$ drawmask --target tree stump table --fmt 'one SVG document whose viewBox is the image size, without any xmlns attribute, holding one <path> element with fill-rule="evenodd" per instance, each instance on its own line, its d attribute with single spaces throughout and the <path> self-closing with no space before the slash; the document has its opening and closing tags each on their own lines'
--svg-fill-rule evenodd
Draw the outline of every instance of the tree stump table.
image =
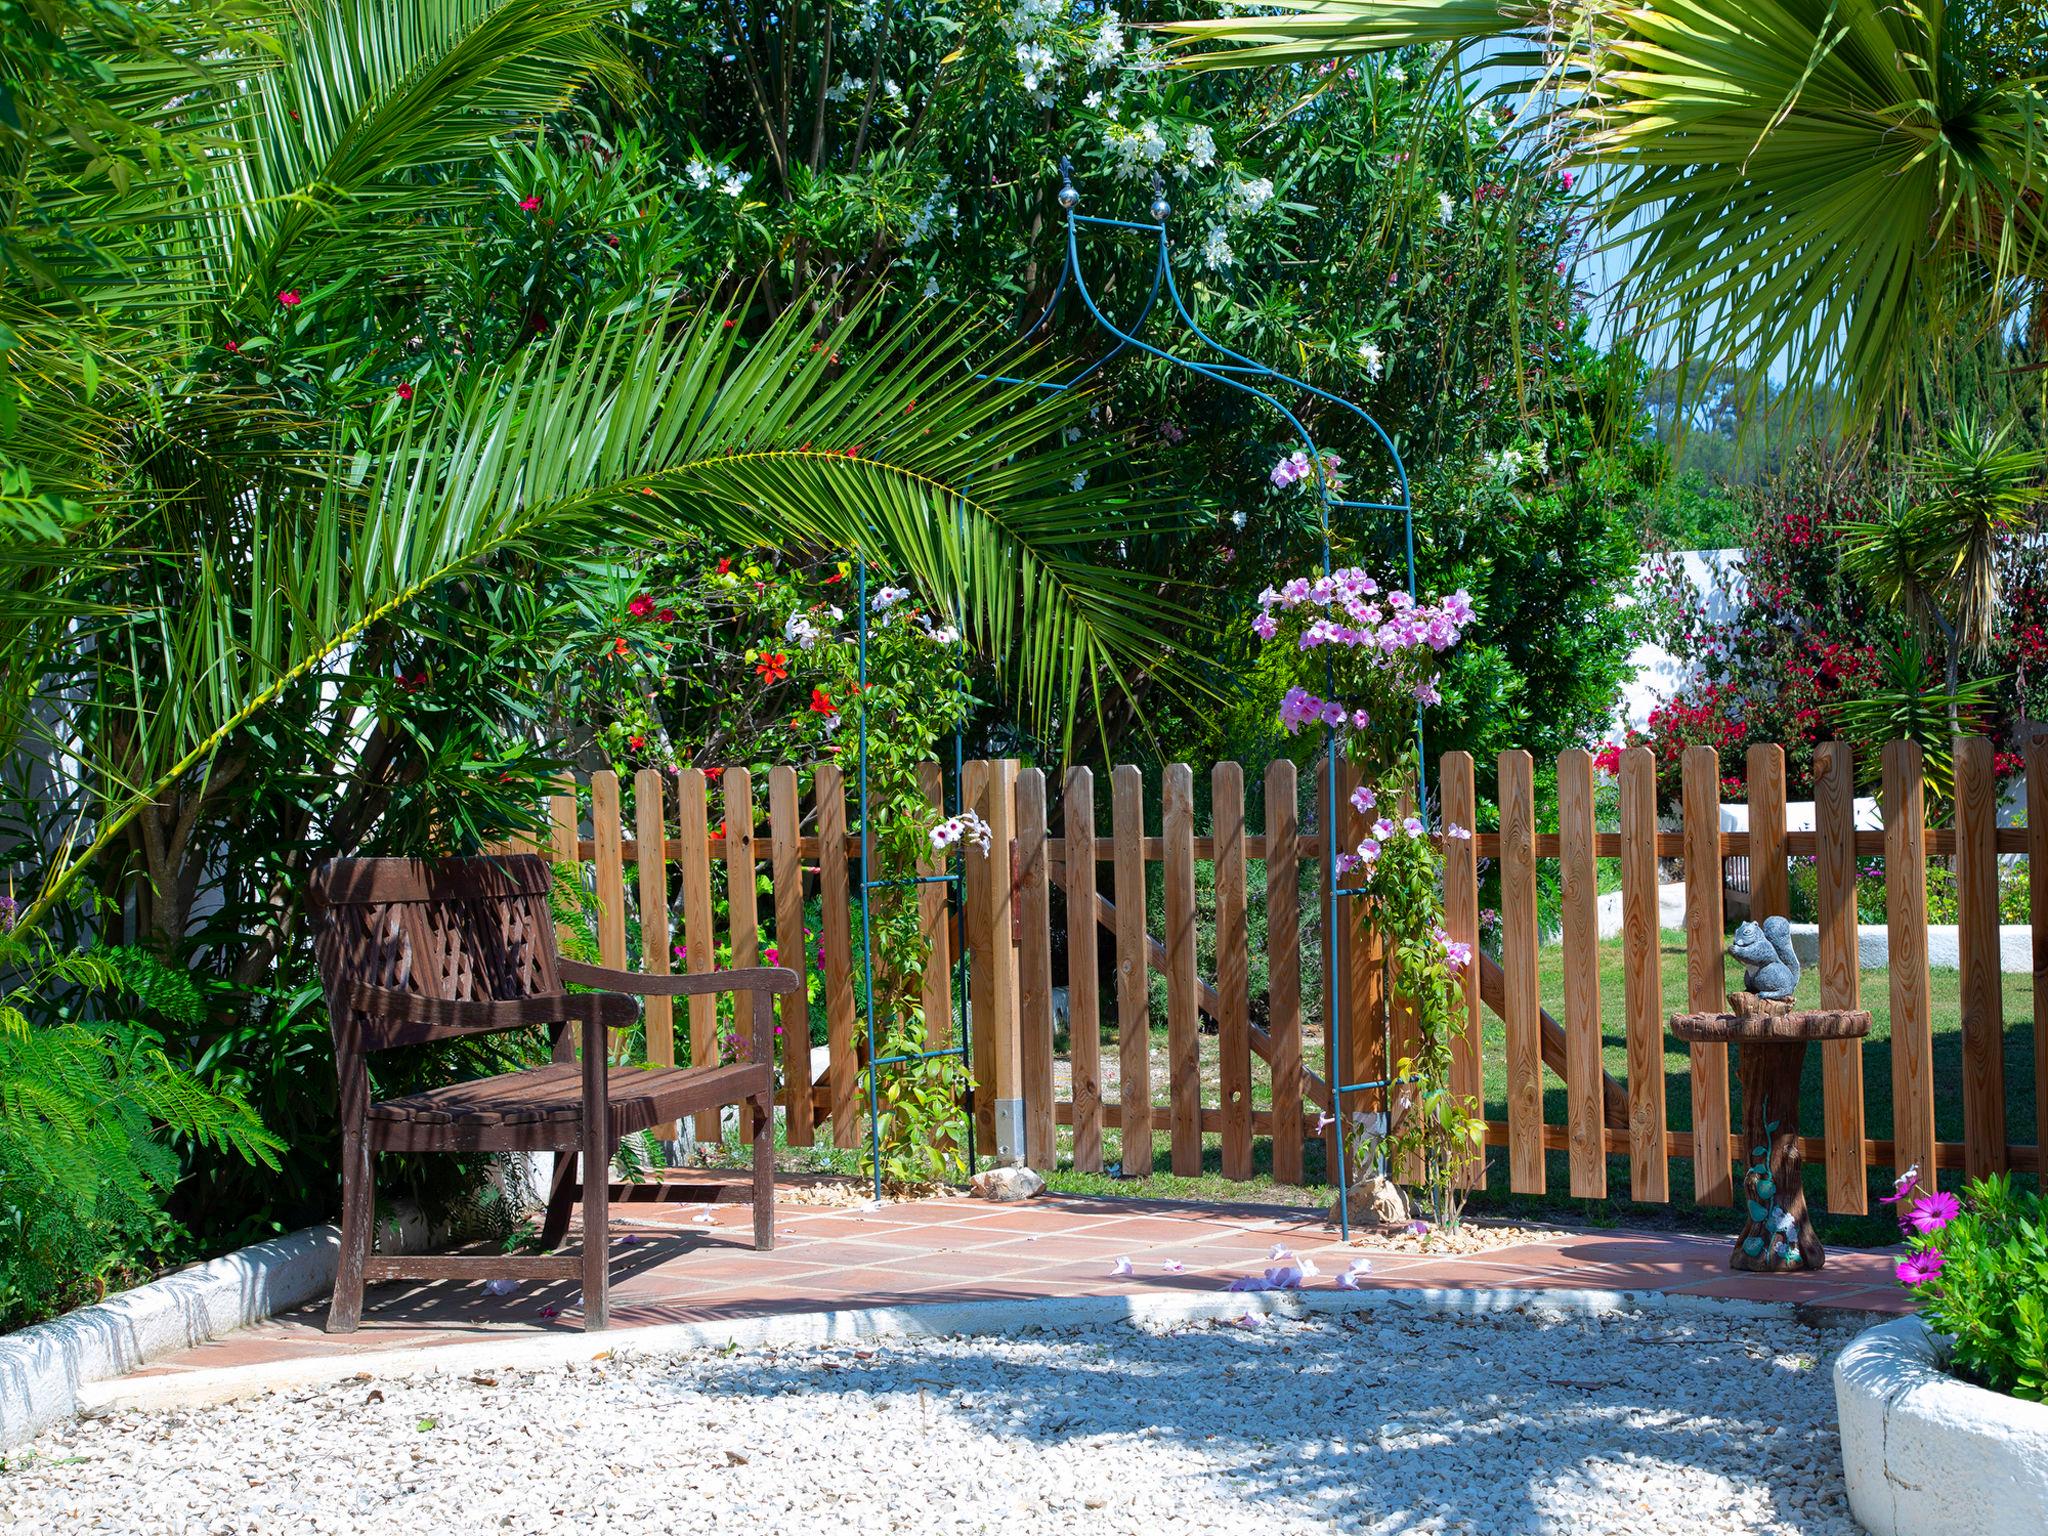
<svg viewBox="0 0 2048 1536">
<path fill-rule="evenodd" d="M 1872 1017 L 1865 1011 L 1796 1009 L 1792 1004 L 1739 993 L 1730 996 L 1730 1013 L 1674 1015 L 1669 1022 L 1673 1035 L 1690 1043 L 1733 1043 L 1739 1047 L 1744 1144 L 1746 1151 L 1746 1220 L 1730 1258 L 1732 1269 L 1764 1273 L 1820 1270 L 1826 1257 L 1811 1223 L 1803 1187 L 1799 1119 L 1801 1078 L 1809 1041 L 1860 1038 L 1869 1032 Z"/>
</svg>

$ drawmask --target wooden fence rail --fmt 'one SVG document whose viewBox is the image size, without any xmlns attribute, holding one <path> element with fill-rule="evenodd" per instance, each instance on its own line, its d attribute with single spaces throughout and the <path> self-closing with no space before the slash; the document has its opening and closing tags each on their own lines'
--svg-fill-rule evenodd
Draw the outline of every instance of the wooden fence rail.
<svg viewBox="0 0 2048 1536">
<path fill-rule="evenodd" d="M 1956 810 L 1949 826 L 1928 828 L 1920 750 L 1901 741 L 1881 753 L 1883 828 L 1854 826 L 1855 768 L 1847 745 L 1819 748 L 1810 785 L 1788 786 L 1783 751 L 1760 745 L 1747 754 L 1748 831 L 1722 830 L 1719 755 L 1701 746 L 1684 753 L 1679 825 L 1660 829 L 1656 764 L 1643 748 L 1622 755 L 1614 830 L 1595 827 L 1600 784 L 1590 755 L 1571 750 L 1557 760 L 1557 829 L 1538 829 L 1533 759 L 1508 751 L 1497 762 L 1499 829 L 1446 842 L 1446 930 L 1480 950 L 1482 872 L 1499 874 L 1498 959 L 1481 953 L 1451 1056 L 1453 1088 L 1477 1096 L 1492 1075 L 1503 1114 L 1486 1125 L 1512 1191 L 1543 1191 L 1558 1150 L 1574 1197 L 1606 1195 L 1610 1158 L 1624 1159 L 1631 1199 L 1669 1201 L 1672 1159 L 1691 1159 L 1694 1200 L 1731 1202 L 1734 1140 L 1726 1046 L 1693 1044 L 1686 1073 L 1691 1129 L 1668 1125 L 1659 861 L 1683 867 L 1686 1005 L 1717 1011 L 1727 990 L 1722 862 L 1747 858 L 1753 911 L 1786 911 L 1789 859 L 1814 861 L 1822 1007 L 1859 1007 L 1855 889 L 1859 861 L 1882 855 L 1888 909 L 1891 1137 L 1870 1137 L 1860 1043 L 1828 1042 L 1819 1067 L 1825 1114 L 1803 1137 L 1806 1160 L 1824 1166 L 1829 1209 L 1865 1212 L 1870 1167 L 2040 1171 L 2039 1143 L 2010 1141 L 1998 923 L 2000 856 L 2026 855 L 2034 922 L 2034 1123 L 2048 1121 L 2048 814 L 1999 828 L 1989 743 L 1967 738 L 1956 746 Z M 982 1144 L 1098 1172 L 1112 1134 L 1125 1169 L 1150 1168 L 1158 1136 L 1176 1173 L 1197 1174 L 1212 1142 L 1225 1178 L 1251 1178 L 1263 1140 L 1276 1179 L 1303 1180 L 1306 1145 L 1328 1136 L 1332 1082 L 1385 1076 L 1379 968 L 1350 911 L 1303 913 L 1325 853 L 1322 775 L 1310 774 L 1311 817 L 1293 764 L 1266 765 L 1258 830 L 1248 821 L 1246 771 L 1226 761 L 1206 775 L 1207 825 L 1198 829 L 1195 773 L 1174 763 L 1151 784 L 1132 766 L 1116 767 L 1102 795 L 1087 768 L 1052 779 L 1037 769 L 993 760 L 965 765 L 964 796 L 993 829 L 993 852 L 967 851 L 962 884 L 920 887 L 920 919 L 933 955 L 925 990 L 928 1041 L 950 1039 L 949 961 L 964 954 Z M 683 1021 L 659 998 L 647 1008 L 648 1057 L 702 1063 L 774 1026 L 789 1142 L 858 1146 L 865 1133 L 857 964 L 858 812 L 837 764 L 769 771 L 764 825 L 756 783 L 744 768 L 634 776 L 628 833 L 616 774 L 563 785 L 549 805 L 551 857 L 588 868 L 601 961 L 624 966 L 633 923 L 644 970 L 755 964 L 768 952 L 817 980 L 825 1043 L 815 1069 L 804 999 L 783 999 L 776 1019 L 734 1015 L 724 1048 L 713 999 L 691 999 Z M 1930 856 L 1955 859 L 1961 968 L 1960 1141 L 1938 1142 L 1925 874 Z M 1601 859 L 1619 863 L 1621 1075 L 1606 1070 L 1597 908 Z M 1478 820 L 1476 764 L 1456 752 L 1441 758 L 1433 787 L 1440 820 L 1470 829 Z M 1542 871 L 1555 861 L 1561 926 L 1548 959 L 1537 907 Z M 1331 1062 L 1330 965 L 1345 973 L 1347 1062 Z M 2025 754 L 2032 803 L 2048 807 L 2048 743 Z M 1787 830 L 1786 798 L 1810 793 L 1813 828 Z M 1560 974 L 1561 1019 L 1542 1006 L 1545 966 Z M 1396 1055 L 1413 1037 L 1397 999 L 1390 1021 Z M 1490 1062 L 1486 1014 L 1500 1019 L 1500 1059 Z M 1548 1119 L 1546 1087 L 1563 1084 L 1561 1120 Z M 1264 967 L 1255 966 L 1253 913 L 1263 917 Z M 1304 1011 L 1312 988 L 1321 1001 L 1314 1041 Z M 942 803 L 938 765 L 923 776 L 934 805 Z M 1153 1017 L 1152 974 L 1163 976 L 1163 1012 Z M 1364 830 L 1346 805 L 1346 843 Z"/>
</svg>

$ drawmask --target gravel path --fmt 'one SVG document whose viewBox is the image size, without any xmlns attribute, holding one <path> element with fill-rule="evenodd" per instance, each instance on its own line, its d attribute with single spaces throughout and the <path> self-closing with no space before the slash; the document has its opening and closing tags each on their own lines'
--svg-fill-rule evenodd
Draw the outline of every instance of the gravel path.
<svg viewBox="0 0 2048 1536">
<path fill-rule="evenodd" d="M 118 1416 L 68 1426 L 8 1455 L 0 1483 L 0 1532 L 68 1533 L 704 1532 L 1124 1533 L 1468 1532 L 1486 1536 L 1757 1532 L 1854 1535 L 1841 1484 L 1827 1359 L 1848 1337 L 1787 1321 L 1699 1312 L 1576 1318 L 1428 1313 L 1402 1307 L 1292 1320 L 1039 1331 L 1012 1338 L 957 1338 L 610 1361 L 560 1369 L 351 1383 L 199 1410 Z"/>
</svg>

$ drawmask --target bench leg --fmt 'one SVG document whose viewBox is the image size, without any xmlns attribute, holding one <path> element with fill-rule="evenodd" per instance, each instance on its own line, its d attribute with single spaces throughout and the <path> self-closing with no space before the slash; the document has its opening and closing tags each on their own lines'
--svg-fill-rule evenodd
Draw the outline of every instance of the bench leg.
<svg viewBox="0 0 2048 1536">
<path fill-rule="evenodd" d="M 774 1245 L 774 1101 L 771 1093 L 749 1101 L 748 1108 L 753 1117 L 753 1181 L 754 1245 L 758 1251 L 771 1251 Z"/>
<path fill-rule="evenodd" d="M 372 1153 L 358 1131 L 344 1131 L 342 1153 L 342 1216 L 339 1258 L 326 1329 L 330 1333 L 354 1332 L 359 1324 L 364 1290 L 364 1266 L 373 1240 L 374 1196 Z"/>
<path fill-rule="evenodd" d="M 558 1148 L 555 1153 L 555 1162 L 550 1195 L 545 1211 L 540 1239 L 542 1250 L 551 1252 L 561 1246 L 567 1234 L 577 1179 L 577 1151 L 571 1148 Z"/>
<path fill-rule="evenodd" d="M 602 1126 L 586 1126 L 582 1156 L 582 1247 L 584 1330 L 600 1331 L 608 1328 L 608 1262 L 609 1164 L 612 1155 Z"/>
</svg>

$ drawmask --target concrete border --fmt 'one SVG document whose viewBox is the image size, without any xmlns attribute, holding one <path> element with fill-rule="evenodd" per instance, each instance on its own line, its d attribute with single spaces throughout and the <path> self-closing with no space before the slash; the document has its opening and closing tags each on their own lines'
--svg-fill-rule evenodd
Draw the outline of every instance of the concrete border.
<svg viewBox="0 0 2048 1536">
<path fill-rule="evenodd" d="M 1981 1389 L 1950 1375 L 1944 1368 L 1948 1340 L 1910 1316 L 1863 1331 L 1837 1359 L 1834 1375 L 1846 1483 L 1852 1514 L 1875 1536 L 2038 1536 L 2048 1528 L 2048 1406 Z"/>
<path fill-rule="evenodd" d="M 1711 1314 L 1724 1317 L 1789 1318 L 1802 1310 L 1798 1304 L 1631 1291 L 1506 1289 L 1319 1290 L 1258 1293 L 1184 1292 L 909 1305 L 654 1326 L 605 1332 L 529 1334 L 466 1343 L 330 1355 L 100 1382 L 77 1392 L 77 1411 L 87 1415 L 209 1406 L 278 1391 L 301 1391 L 364 1378 L 404 1378 L 494 1370 L 529 1370 L 592 1360 L 773 1347 L 800 1348 L 887 1338 L 994 1335 L 1040 1328 L 1085 1328 L 1230 1320 L 1248 1315 L 1293 1317 L 1398 1308 L 1475 1314 L 1517 1312 L 1560 1319 L 1644 1312 Z"/>
</svg>

